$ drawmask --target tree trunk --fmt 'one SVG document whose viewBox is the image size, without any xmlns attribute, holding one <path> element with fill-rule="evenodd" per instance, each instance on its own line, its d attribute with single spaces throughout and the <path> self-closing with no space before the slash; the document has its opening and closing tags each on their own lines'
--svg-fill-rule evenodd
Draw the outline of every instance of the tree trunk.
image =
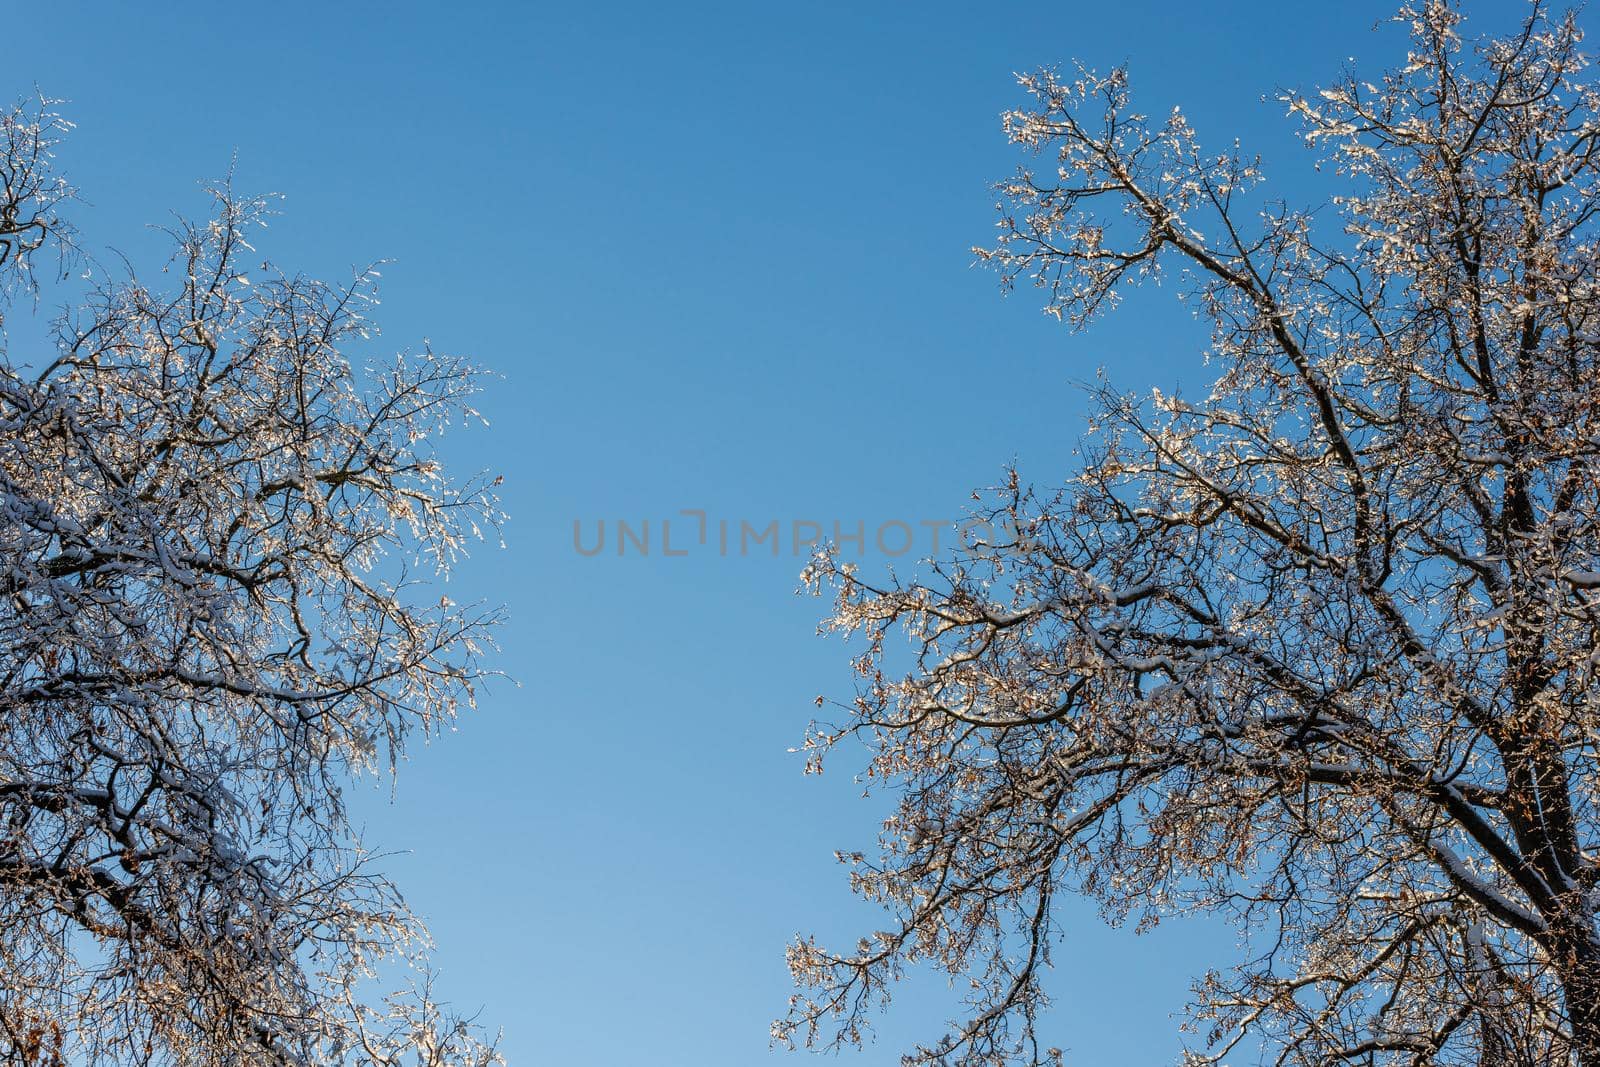
<svg viewBox="0 0 1600 1067">
<path fill-rule="evenodd" d="M 1558 958 L 1564 961 L 1561 970 L 1567 1011 L 1577 1061 L 1580 1067 L 1600 1067 L 1600 947 L 1592 936 L 1579 936 L 1563 940 Z"/>
</svg>

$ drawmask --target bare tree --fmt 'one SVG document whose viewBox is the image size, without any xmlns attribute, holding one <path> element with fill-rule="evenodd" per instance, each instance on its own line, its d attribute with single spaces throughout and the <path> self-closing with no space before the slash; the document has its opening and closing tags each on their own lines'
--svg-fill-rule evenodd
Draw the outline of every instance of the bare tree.
<svg viewBox="0 0 1600 1067">
<path fill-rule="evenodd" d="M 871 745 L 870 777 L 897 790 L 877 858 L 851 857 L 855 889 L 893 911 L 894 925 L 839 953 L 802 938 L 789 955 L 801 992 L 775 1033 L 788 1041 L 850 1042 L 908 965 L 929 964 L 971 983 L 968 1015 L 906 1062 L 975 1065 L 1055 1060 L 1035 1035 L 1062 893 L 1091 894 L 1112 919 L 1148 923 L 1193 908 L 1231 915 L 1248 936 L 1238 963 L 1195 984 L 1188 1063 L 1600 1065 L 1600 776 L 1600 286 L 1600 102 L 1573 20 L 1532 7 L 1518 34 L 1470 41 L 1451 5 L 1402 9 L 1412 42 L 1404 65 L 1369 83 L 1349 72 L 1321 93 L 1283 97 L 1345 191 L 1327 209 L 1302 212 L 1264 198 L 1258 162 L 1237 149 L 1208 155 L 1179 111 L 1155 121 L 1133 111 L 1124 73 L 1040 73 L 1021 80 L 1033 102 L 1005 119 L 1011 140 L 1050 163 L 1004 182 L 1000 242 L 980 255 L 1004 274 L 1042 286 L 1052 313 L 1081 328 L 1138 280 L 1174 273 L 1212 330 L 1216 384 L 1206 396 L 1126 396 L 1100 385 L 1082 471 L 1059 493 L 1031 491 L 1014 475 L 987 498 L 985 516 L 1015 537 L 964 546 L 918 582 L 873 582 L 824 554 L 809 577 L 837 590 L 832 627 L 865 637 L 859 693 L 844 722 L 813 731 L 815 757 L 852 735 Z M 894 666 L 897 630 L 910 634 L 909 668 Z"/>
<path fill-rule="evenodd" d="M 276 271 L 247 242 L 269 205 L 216 188 L 211 219 L 174 228 L 175 255 L 155 286 L 136 280 L 69 287 L 74 305 L 51 325 L 56 344 L 0 359 L 0 1049 L 8 1063 L 275 1064 L 489 1064 L 495 1050 L 430 998 L 425 977 L 412 989 L 386 993 L 397 976 L 425 965 L 425 934 L 349 827 L 340 793 L 354 772 L 389 768 L 407 738 L 447 722 L 481 679 L 480 646 L 494 613 L 459 607 L 425 587 L 496 512 L 488 484 L 450 485 L 432 454 L 436 432 L 466 414 L 475 374 L 464 361 L 429 351 L 361 369 L 347 355 L 366 335 L 374 272 L 339 287 Z M 50 279 L 33 265 L 68 235 L 60 210 L 71 192 L 52 170 L 52 150 L 68 126 L 41 103 L 0 116 L 0 262 L 10 294 Z"/>
</svg>

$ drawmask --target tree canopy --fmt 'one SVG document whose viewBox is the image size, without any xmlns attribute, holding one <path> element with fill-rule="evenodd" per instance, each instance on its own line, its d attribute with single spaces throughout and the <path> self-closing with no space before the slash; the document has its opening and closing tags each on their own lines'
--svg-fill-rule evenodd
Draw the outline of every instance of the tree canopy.
<svg viewBox="0 0 1600 1067">
<path fill-rule="evenodd" d="M 899 977 L 919 963 L 949 972 L 967 992 L 967 1014 L 906 1058 L 909 1064 L 1049 1063 L 1043 975 L 1061 932 L 1056 904 L 1066 893 L 1094 896 L 1112 919 L 1148 924 L 1194 908 L 1230 916 L 1247 936 L 1240 958 L 1195 979 L 1187 1063 L 1600 1065 L 1600 677 L 1600 224 L 1600 98 L 1574 18 L 1532 6 L 1517 33 L 1476 39 L 1454 5 L 1432 2 L 1400 11 L 1411 45 L 1395 69 L 1281 97 L 1343 189 L 1331 204 L 1305 209 L 1270 199 L 1259 160 L 1239 148 L 1207 151 L 1180 110 L 1154 119 L 1135 110 L 1126 72 L 1043 71 L 1021 79 L 1030 104 L 1005 116 L 1006 133 L 1033 160 L 1003 183 L 999 241 L 979 254 L 1011 282 L 1038 285 L 1052 314 L 1079 329 L 1114 307 L 1124 287 L 1166 275 L 1210 326 L 1214 386 L 1199 397 L 1099 387 L 1081 469 L 1058 491 L 1032 489 L 1016 474 L 986 497 L 983 514 L 1014 538 L 971 544 L 930 564 L 923 580 L 872 580 L 825 552 L 807 578 L 837 596 L 829 626 L 863 640 L 857 697 L 808 741 L 816 761 L 852 736 L 870 746 L 869 776 L 899 798 L 874 855 L 849 857 L 855 891 L 889 909 L 892 925 L 839 952 L 803 937 L 789 951 L 800 990 L 775 1034 L 800 1043 L 854 1042 Z"/>
<path fill-rule="evenodd" d="M 172 260 L 149 282 L 101 268 L 68 224 L 72 193 L 52 158 L 69 125 L 42 100 L 0 114 L 0 270 L 9 314 L 32 311 L 45 342 L 0 350 L 0 1051 L 9 1063 L 274 1064 L 489 1064 L 494 1046 L 428 994 L 424 931 L 351 829 L 341 795 L 352 773 L 388 769 L 406 741 L 448 722 L 484 676 L 482 649 L 495 611 L 457 605 L 428 586 L 497 514 L 489 482 L 451 483 L 434 453 L 439 430 L 469 415 L 476 371 L 463 359 L 427 351 L 365 363 L 375 271 L 336 286 L 275 268 L 249 244 L 271 205 L 218 185 L 209 218 L 171 228 Z M 58 317 L 38 318 L 45 297 L 67 304 Z M 408 969 L 416 988 L 386 992 Z"/>
</svg>

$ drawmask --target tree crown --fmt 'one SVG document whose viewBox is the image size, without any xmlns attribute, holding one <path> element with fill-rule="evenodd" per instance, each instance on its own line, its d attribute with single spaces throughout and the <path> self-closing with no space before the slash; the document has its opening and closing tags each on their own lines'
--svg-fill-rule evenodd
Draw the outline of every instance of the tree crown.
<svg viewBox="0 0 1600 1067">
<path fill-rule="evenodd" d="M 807 578 L 836 591 L 830 627 L 864 637 L 860 690 L 843 723 L 819 726 L 808 743 L 817 758 L 851 735 L 871 746 L 870 774 L 898 790 L 877 858 L 854 857 L 852 885 L 894 912 L 894 925 L 839 953 L 802 938 L 789 951 L 800 992 L 775 1032 L 788 1040 L 850 1042 L 908 965 L 921 962 L 970 979 L 969 1014 L 906 1062 L 973 1065 L 1054 1061 L 1036 1034 L 1061 893 L 1090 893 L 1115 921 L 1203 908 L 1236 918 L 1249 944 L 1237 966 L 1196 980 L 1190 1063 L 1253 1055 L 1274 1064 L 1600 1064 L 1600 972 L 1596 680 L 1600 531 L 1597 245 L 1600 103 L 1574 19 L 1534 7 L 1512 36 L 1469 42 L 1450 4 L 1402 8 L 1411 43 L 1404 64 L 1369 83 L 1350 71 L 1323 91 L 1282 96 L 1346 189 L 1327 209 L 1303 210 L 1261 199 L 1261 164 L 1238 148 L 1207 153 L 1180 110 L 1154 120 L 1133 109 L 1126 72 L 1041 72 L 1021 78 L 1031 104 L 1005 116 L 1008 137 L 1038 161 L 1003 182 L 999 241 L 978 253 L 1010 283 L 1032 281 L 1052 314 L 1079 328 L 1114 306 L 1120 288 L 1172 271 L 1211 328 L 1215 383 L 1205 396 L 1127 395 L 1101 385 L 1082 470 L 1057 492 L 1031 490 L 1015 473 L 987 497 L 986 515 L 1015 542 L 966 546 L 916 582 L 872 582 L 824 552 Z M 884 662 L 904 632 L 915 661 L 903 674 Z"/>
</svg>

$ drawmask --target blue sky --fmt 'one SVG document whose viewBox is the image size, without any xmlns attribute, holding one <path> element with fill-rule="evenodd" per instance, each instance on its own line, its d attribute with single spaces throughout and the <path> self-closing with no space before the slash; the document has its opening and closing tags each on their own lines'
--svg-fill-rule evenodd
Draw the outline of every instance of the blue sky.
<svg viewBox="0 0 1600 1067">
<path fill-rule="evenodd" d="M 883 799 L 863 799 L 846 762 L 808 779 L 794 754 L 818 695 L 849 696 L 845 648 L 813 636 L 823 604 L 794 594 L 800 558 L 702 547 L 669 559 L 659 552 L 661 519 L 683 545 L 696 508 L 733 524 L 818 523 L 910 524 L 925 551 L 924 519 L 958 518 L 971 488 L 992 483 L 1012 458 L 1039 483 L 1070 472 L 1084 405 L 1072 384 L 1102 368 L 1127 388 L 1204 384 L 1203 333 L 1169 291 L 1145 294 L 1089 334 L 1075 337 L 1042 316 L 1027 290 L 1005 299 L 968 251 L 993 233 L 992 182 L 1016 166 L 997 115 L 1021 101 L 1010 72 L 1078 57 L 1100 68 L 1129 61 L 1138 100 L 1156 114 L 1180 102 L 1203 138 L 1221 148 L 1235 136 L 1264 155 L 1272 190 L 1296 203 L 1317 196 L 1309 158 L 1267 93 L 1328 78 L 1350 57 L 1373 71 L 1404 48 L 1394 30 L 1371 31 L 1388 6 L 1122 2 L 1093 5 L 511 5 L 33 6 L 7 59 L 9 91 L 59 95 L 79 127 L 61 158 L 86 199 L 77 216 L 88 246 L 121 248 L 151 267 L 148 224 L 203 207 L 196 180 L 222 173 L 236 152 L 239 188 L 283 193 L 285 212 L 259 244 L 280 265 L 333 277 L 385 257 L 384 342 L 468 352 L 499 376 L 481 405 L 491 424 L 452 441 L 452 461 L 505 476 L 506 550 L 484 546 L 455 578 L 451 595 L 506 603 L 503 666 L 521 685 L 497 685 L 455 733 L 413 755 L 397 786 L 362 789 L 356 803 L 375 846 L 409 851 L 386 862 L 437 936 L 441 994 L 501 1028 L 512 1063 L 745 1065 L 810 1060 L 768 1051 L 767 1027 L 789 993 L 782 946 L 799 930 L 854 937 L 880 921 L 850 897 L 833 849 L 870 847 Z M 1171 1063 L 1187 980 L 1232 947 L 1232 934 L 1202 922 L 1175 922 L 1143 937 L 1104 928 L 1089 904 L 1068 904 L 1048 1036 L 1084 1064 Z M 928 976 L 907 988 L 873 1044 L 841 1064 L 891 1064 L 910 1039 L 940 1034 L 949 994 Z M 653 525 L 652 554 L 615 554 L 616 520 Z M 573 550 L 574 521 L 591 537 L 604 518 L 614 539 L 592 559 Z"/>
</svg>

